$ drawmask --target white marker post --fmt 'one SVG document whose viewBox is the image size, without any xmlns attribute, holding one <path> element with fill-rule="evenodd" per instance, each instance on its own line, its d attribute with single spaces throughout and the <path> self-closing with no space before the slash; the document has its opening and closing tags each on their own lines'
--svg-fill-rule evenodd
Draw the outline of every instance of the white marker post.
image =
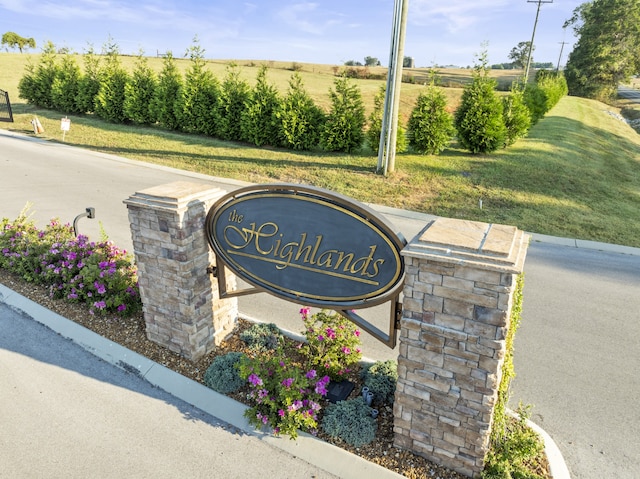
<svg viewBox="0 0 640 479">
<path fill-rule="evenodd" d="M 66 116 L 65 118 L 61 119 L 61 130 L 63 131 L 63 135 L 62 139 L 64 142 L 65 138 L 66 132 L 70 130 L 70 126 L 71 122 Z"/>
</svg>

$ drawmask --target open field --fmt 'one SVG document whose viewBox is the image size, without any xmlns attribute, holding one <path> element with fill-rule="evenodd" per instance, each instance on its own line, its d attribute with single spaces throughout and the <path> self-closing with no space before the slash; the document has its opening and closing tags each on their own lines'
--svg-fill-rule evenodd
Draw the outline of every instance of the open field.
<svg viewBox="0 0 640 479">
<path fill-rule="evenodd" d="M 197 136 L 165 131 L 157 128 L 107 124 L 91 116 L 71 116 L 71 130 L 66 136 L 67 143 L 132 158 L 209 174 L 255 182 L 284 181 L 309 184 L 331 189 L 363 201 L 450 217 L 515 225 L 526 231 L 640 247 L 640 134 L 607 112 L 620 112 L 617 108 L 590 100 L 566 97 L 526 137 L 509 148 L 490 155 L 471 155 L 459 148 L 454 140 L 441 156 L 397 155 L 395 174 L 384 177 L 375 174 L 376 158 L 369 150 L 350 155 L 332 154 L 321 151 L 298 153 L 286 150 L 259 148 Z M 17 98 L 17 84 L 27 55 L 0 54 L 0 87 L 9 91 L 15 107 L 15 123 L 0 126 L 22 132 L 31 132 L 30 120 L 37 114 L 45 129 L 43 137 L 61 142 L 60 113 L 32 108 Z M 308 90 L 320 105 L 326 105 L 326 92 L 333 82 L 333 72 L 303 64 L 302 74 Z M 402 84 L 404 112 L 413 104 L 421 86 Z M 367 103 L 382 83 L 378 80 L 357 80 Z M 271 69 L 268 77 L 281 89 L 285 88 L 291 71 Z M 210 68 L 220 76 L 224 75 L 225 64 L 210 62 Z M 452 103 L 460 96 L 461 88 L 446 88 Z M 255 79 L 256 67 L 242 67 L 248 79 Z"/>
</svg>

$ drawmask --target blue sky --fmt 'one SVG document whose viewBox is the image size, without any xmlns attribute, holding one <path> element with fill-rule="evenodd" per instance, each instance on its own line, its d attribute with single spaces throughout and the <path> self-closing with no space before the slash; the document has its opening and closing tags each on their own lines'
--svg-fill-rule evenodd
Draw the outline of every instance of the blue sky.
<svg viewBox="0 0 640 479">
<path fill-rule="evenodd" d="M 274 60 L 339 64 L 351 59 L 361 61 L 367 56 L 378 57 L 384 66 L 388 63 L 394 0 L 318 0 L 314 1 L 278 0 L 254 1 L 218 0 L 139 0 L 135 2 L 116 0 L 0 0 L 0 32 L 13 31 L 24 37 L 34 37 L 39 48 L 48 39 L 59 47 L 65 46 L 82 53 L 91 43 L 98 52 L 110 36 L 118 44 L 122 53 L 137 53 L 142 49 L 149 55 L 170 50 L 178 57 L 183 55 L 197 34 L 207 58 Z M 414 56 L 417 66 L 452 64 L 470 66 L 486 41 L 490 64 L 506 62 L 508 54 L 518 42 L 531 40 L 537 5 L 526 0 L 409 0 L 409 17 L 406 36 L 405 55 Z M 542 5 L 536 32 L 534 60 L 557 63 L 562 41 L 566 42 L 562 58 L 563 65 L 575 41 L 571 29 L 563 30 L 562 24 L 582 2 L 578 0 L 556 0 Z"/>
</svg>

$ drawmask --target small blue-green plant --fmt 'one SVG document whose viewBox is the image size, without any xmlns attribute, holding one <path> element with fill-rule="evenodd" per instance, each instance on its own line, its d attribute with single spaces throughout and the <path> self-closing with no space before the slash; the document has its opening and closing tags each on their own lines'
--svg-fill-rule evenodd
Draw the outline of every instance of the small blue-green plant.
<svg viewBox="0 0 640 479">
<path fill-rule="evenodd" d="M 231 352 L 215 358 L 207 370 L 204 376 L 204 382 L 206 386 L 222 394 L 228 394 L 236 391 L 242 387 L 246 382 L 240 375 L 238 366 L 244 354 L 237 352 Z"/>
<path fill-rule="evenodd" d="M 254 353 L 265 352 L 276 349 L 284 339 L 282 334 L 278 327 L 272 323 L 257 323 L 241 333 L 240 338 L 247 346 Z"/>
<path fill-rule="evenodd" d="M 396 361 L 390 360 L 385 361 L 378 361 L 367 367 L 363 368 L 361 374 L 365 385 L 374 395 L 374 401 L 382 403 L 393 403 L 394 399 L 398 375 Z"/>
<path fill-rule="evenodd" d="M 332 437 L 340 438 L 349 444 L 355 447 L 359 447 L 371 443 L 375 438 L 377 427 L 377 421 L 371 417 L 372 408 L 366 404 L 362 396 L 358 398 L 339 402 L 327 406 L 321 425 L 323 431 Z"/>
</svg>

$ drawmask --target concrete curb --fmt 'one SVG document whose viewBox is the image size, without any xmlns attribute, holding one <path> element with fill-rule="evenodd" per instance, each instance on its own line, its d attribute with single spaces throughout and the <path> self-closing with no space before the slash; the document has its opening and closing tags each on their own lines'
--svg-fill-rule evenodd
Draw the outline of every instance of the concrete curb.
<svg viewBox="0 0 640 479">
<path fill-rule="evenodd" d="M 268 433 L 255 430 L 244 417 L 246 406 L 228 397 L 218 393 L 151 360 L 103 337 L 84 327 L 53 312 L 0 284 L 0 301 L 15 310 L 21 311 L 31 318 L 77 344 L 92 354 L 108 363 L 140 377 L 157 387 L 248 434 L 252 435 L 271 445 L 341 478 L 348 479 L 397 479 L 403 476 L 305 433 L 301 433 L 296 441 L 275 437 Z M 543 438 L 553 479 L 570 479 L 570 475 L 562 454 L 553 439 L 541 428 L 528 420 L 529 426 Z"/>
</svg>

